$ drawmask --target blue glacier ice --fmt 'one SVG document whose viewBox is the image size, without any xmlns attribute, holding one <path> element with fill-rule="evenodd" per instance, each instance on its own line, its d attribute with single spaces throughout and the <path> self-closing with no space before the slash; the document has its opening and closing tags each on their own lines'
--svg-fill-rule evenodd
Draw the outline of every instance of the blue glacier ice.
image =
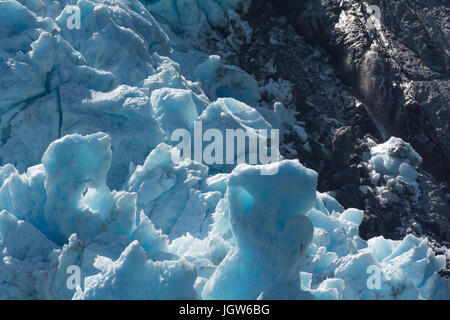
<svg viewBox="0 0 450 320">
<path fill-rule="evenodd" d="M 235 10 L 245 9 L 249 1 L 233 0 L 176 1 L 98 0 L 59 1 L 3 0 L 0 6 L 0 299 L 450 299 L 450 281 L 437 273 L 445 267 L 445 256 L 435 256 L 425 239 L 410 236 L 396 241 L 379 237 L 364 241 L 357 233 L 363 218 L 363 211 L 344 207 L 329 194 L 317 192 L 318 174 L 295 160 L 287 160 L 278 155 L 271 164 L 208 164 L 189 158 L 175 163 L 172 157 L 179 147 L 170 137 L 175 130 L 183 129 L 193 135 L 196 122 L 201 122 L 204 130 L 215 129 L 226 136 L 226 129 L 240 129 L 255 137 L 267 139 L 260 130 L 280 129 L 293 116 L 278 102 L 271 111 L 259 105 L 261 91 L 256 80 L 242 70 L 224 63 L 220 56 L 200 55 L 182 35 L 192 33 L 202 36 L 212 28 L 224 28 Z M 365 156 L 370 165 L 370 179 L 377 180 L 382 174 L 394 188 L 397 180 L 407 181 L 417 194 L 417 169 L 422 159 L 406 141 L 393 137 L 383 144 L 373 144 Z M 81 10 L 81 29 L 69 29 L 66 22 L 74 4 Z M 68 285 L 71 269 L 80 271 L 74 287 Z M 305 140 L 309 136 L 304 127 L 296 127 L 297 134 Z M 251 150 L 246 146 L 235 156 L 250 156 Z M 260 174 L 265 170 L 276 173 L 271 175 Z"/>
<path fill-rule="evenodd" d="M 222 62 L 220 56 L 209 56 L 207 60 L 200 64 L 198 66 L 194 74 L 195 79 L 201 82 L 208 95 L 213 98 L 222 97 L 232 97 L 251 105 L 256 105 L 260 97 L 260 92 L 257 81 L 238 67 L 226 65 Z"/>
<path fill-rule="evenodd" d="M 0 221 L 0 230 L 3 260 L 2 268 L 8 271 L 4 276 L 28 268 L 29 278 L 20 283 L 6 279 L 4 297 L 26 297 L 36 290 L 42 290 L 41 298 L 140 298 L 271 299 L 275 298 L 300 299 L 448 298 L 448 282 L 436 273 L 445 266 L 445 256 L 435 256 L 425 240 L 409 236 L 401 241 L 386 240 L 381 237 L 365 241 L 358 237 L 358 227 L 362 220 L 362 212 L 355 209 L 344 210 L 333 198 L 316 192 L 317 174 L 301 165 L 297 160 L 285 160 L 265 166 L 279 166 L 277 175 L 261 175 L 259 165 L 240 164 L 229 174 L 216 174 L 209 178 L 206 165 L 188 161 L 176 165 L 170 161 L 171 146 L 162 143 L 151 152 L 143 166 L 137 166 L 126 185 L 128 191 L 111 191 L 106 184 L 106 175 L 111 163 L 111 138 L 103 132 L 90 135 L 69 135 L 53 142 L 43 156 L 43 165 L 33 167 L 21 175 L 10 165 L 2 166 L 4 180 L 0 190 L 3 210 Z M 67 276 L 64 269 L 71 265 L 80 265 L 84 281 L 74 293 L 64 287 Z M 367 269 L 374 266 L 380 269 L 380 287 L 372 290 L 367 287 Z M 33 198 L 32 194 L 48 199 L 40 202 L 22 203 L 20 198 Z M 172 270 L 173 278 L 159 278 L 163 270 Z M 5 197 L 4 189 L 17 198 Z M 21 213 L 18 217 L 8 211 Z M 115 276 L 125 280 L 114 281 Z M 141 276 L 148 280 L 142 284 Z"/>
<path fill-rule="evenodd" d="M 184 33 L 188 32 L 202 34 L 198 32 L 213 27 L 220 27 L 225 28 L 227 22 L 228 10 L 237 10 L 238 8 L 248 6 L 249 0 L 204 0 L 200 1 L 192 0 L 160 1 L 149 0 L 145 2 L 149 10 L 158 18 L 160 22 L 169 25 L 173 32 L 180 33 Z"/>
<path fill-rule="evenodd" d="M 115 262 L 107 258 L 98 255 L 93 265 L 101 271 L 101 272 L 86 279 L 84 291 L 79 291 L 74 295 L 74 299 L 127 299 L 131 298 L 136 299 L 194 299 L 196 295 L 193 285 L 196 277 L 196 272 L 193 265 L 181 260 L 177 260 L 153 261 L 147 258 L 145 252 L 140 245 L 138 241 L 134 241 L 123 251 L 121 255 Z"/>
<path fill-rule="evenodd" d="M 257 166 L 240 165 L 232 172 L 228 182 L 227 196 L 229 203 L 229 214 L 230 224 L 236 246 L 228 254 L 205 285 L 201 296 L 210 299 L 256 299 L 262 292 L 269 291 L 268 295 L 272 298 L 277 296 L 281 298 L 292 299 L 297 299 L 305 296 L 291 279 L 293 273 L 291 269 L 296 267 L 296 263 L 303 254 L 312 239 L 314 230 L 311 220 L 303 215 L 313 206 L 315 199 L 315 190 L 317 183 L 317 174 L 313 171 L 305 168 L 296 161 L 287 161 L 279 164 L 280 168 L 277 175 L 271 176 L 262 176 Z M 267 193 L 267 187 L 274 185 L 280 186 Z M 285 296 L 279 296 L 274 292 L 283 292 Z"/>
</svg>

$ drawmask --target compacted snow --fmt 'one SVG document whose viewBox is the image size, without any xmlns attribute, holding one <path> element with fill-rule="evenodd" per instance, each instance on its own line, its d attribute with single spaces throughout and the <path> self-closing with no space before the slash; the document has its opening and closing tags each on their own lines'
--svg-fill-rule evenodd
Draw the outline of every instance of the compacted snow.
<svg viewBox="0 0 450 320">
<path fill-rule="evenodd" d="M 317 192 L 318 174 L 295 160 L 277 159 L 266 165 L 234 164 L 209 164 L 185 158 L 172 161 L 180 146 L 171 137 L 178 128 L 194 135 L 196 122 L 201 122 L 204 130 L 215 129 L 225 137 L 227 129 L 241 129 L 262 140 L 261 130 L 282 129 L 273 125 L 280 121 L 282 106 L 261 112 L 259 83 L 241 69 L 224 64 L 218 56 L 195 54 L 188 41 L 177 35 L 186 32 L 200 34 L 226 25 L 227 19 L 247 3 L 239 0 L 189 0 L 140 2 L 136 0 L 77 1 L 81 20 L 80 28 L 69 29 L 74 3 L 68 1 L 0 0 L 0 160 L 0 295 L 1 299 L 376 299 L 450 299 L 450 283 L 437 273 L 446 266 L 445 256 L 436 256 L 424 240 L 410 235 L 399 242 L 378 237 L 365 242 L 357 234 L 364 215 L 360 210 L 342 207 L 331 195 Z M 371 166 L 371 180 L 383 175 L 393 184 L 403 179 L 414 187 L 421 158 L 408 144 L 396 137 L 383 144 L 374 144 L 366 156 Z M 305 129 L 297 126 L 300 135 L 307 137 Z M 252 156 L 248 146 L 242 153 Z"/>
</svg>

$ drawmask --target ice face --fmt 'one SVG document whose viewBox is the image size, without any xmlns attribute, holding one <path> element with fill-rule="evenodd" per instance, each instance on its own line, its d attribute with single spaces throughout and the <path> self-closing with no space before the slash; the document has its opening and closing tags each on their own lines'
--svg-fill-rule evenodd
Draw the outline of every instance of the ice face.
<svg viewBox="0 0 450 320">
<path fill-rule="evenodd" d="M 305 168 L 296 161 L 285 161 L 279 163 L 279 170 L 276 176 L 261 176 L 258 166 L 239 165 L 230 176 L 228 184 L 227 197 L 229 202 L 231 229 L 235 238 L 236 246 L 219 266 L 205 286 L 202 297 L 212 299 L 256 299 L 265 289 L 276 290 L 282 290 L 279 286 L 289 287 L 290 269 L 295 266 L 296 262 L 305 251 L 313 236 L 313 226 L 310 219 L 302 215 L 314 205 L 317 174 L 313 171 Z M 279 188 L 272 188 L 272 192 L 267 192 L 275 184 Z M 301 295 L 300 289 L 296 289 L 297 293 Z M 292 293 L 292 298 L 296 298 L 296 294 Z M 293 179 L 286 179 L 289 175 Z"/>
<path fill-rule="evenodd" d="M 199 237 L 206 236 L 211 219 L 212 214 L 219 199 L 215 192 L 204 192 L 201 185 L 208 175 L 208 166 L 188 160 L 175 166 L 171 159 L 171 147 L 166 144 L 162 143 L 150 153 L 142 166 L 138 166 L 125 185 L 128 191 L 137 193 L 137 208 L 149 216 L 153 223 L 172 239 L 183 235 L 188 232 Z"/>
<path fill-rule="evenodd" d="M 207 60 L 200 64 L 197 68 L 194 74 L 195 79 L 202 83 L 203 87 L 211 98 L 214 99 L 222 97 L 231 97 L 251 105 L 255 106 L 260 98 L 259 88 L 257 82 L 249 75 L 238 67 L 226 65 L 222 62 L 220 56 L 210 56 Z"/>
<path fill-rule="evenodd" d="M 44 214 L 49 230 L 56 241 L 62 244 L 72 233 L 77 233 L 83 238 L 91 237 L 97 234 L 102 230 L 128 236 L 135 225 L 135 218 L 136 210 L 135 203 L 136 195 L 124 192 L 111 192 L 106 184 L 106 176 L 111 164 L 111 138 L 102 132 L 84 137 L 76 134 L 67 136 L 52 143 L 44 154 L 43 163 L 46 175 L 44 185 L 46 190 L 47 200 L 44 209 Z"/>
<path fill-rule="evenodd" d="M 184 261 L 172 261 L 168 260 L 164 262 L 148 260 L 144 251 L 138 241 L 134 241 L 124 250 L 119 258 L 114 262 L 109 259 L 98 256 L 93 265 L 102 271 L 98 274 L 90 277 L 85 280 L 85 291 L 79 291 L 74 295 L 74 299 L 149 299 L 153 300 L 176 299 L 194 299 L 196 295 L 193 287 L 196 276 L 196 272 L 192 265 Z"/>
<path fill-rule="evenodd" d="M 259 106 L 260 90 L 256 81 L 244 71 L 226 64 L 217 56 L 194 56 L 192 49 L 179 38 L 170 40 L 168 35 L 205 31 L 212 27 L 223 27 L 232 11 L 248 3 L 240 0 L 174 1 L 78 1 L 82 28 L 70 29 L 66 23 L 73 13 L 67 1 L 0 1 L 0 199 L 0 299 L 192 299 L 196 298 L 243 299 L 449 299 L 450 283 L 437 274 L 445 265 L 445 256 L 435 256 L 425 240 L 410 235 L 399 242 L 379 237 L 365 241 L 357 235 L 363 216 L 363 211 L 344 207 L 330 195 L 317 191 L 317 173 L 305 167 L 298 161 L 278 159 L 270 165 L 208 165 L 188 158 L 176 164 L 171 160 L 176 144 L 169 138 L 175 129 L 184 129 L 192 133 L 195 121 L 201 121 L 204 129 L 218 129 L 225 138 L 227 129 L 241 129 L 257 137 L 260 129 L 269 130 L 288 124 L 293 115 L 280 104 L 276 104 L 273 111 Z M 373 145 L 367 157 L 371 166 L 371 179 L 388 178 L 394 188 L 397 179 L 417 187 L 417 167 L 422 160 L 407 142 L 392 136 L 385 144 Z M 309 136 L 304 127 L 295 127 L 302 142 Z M 261 170 L 277 167 L 275 175 L 261 175 Z M 75 286 L 67 286 L 70 276 Z M 152 15 L 165 25 L 165 31 Z M 249 148 L 242 150 L 248 157 Z"/>
<path fill-rule="evenodd" d="M 167 88 L 153 90 L 151 97 L 151 102 L 155 112 L 155 117 L 159 124 L 166 134 L 170 137 L 175 129 L 186 129 L 192 132 L 194 128 L 194 122 L 198 116 L 196 104 L 194 103 L 192 91 L 188 90 Z"/>
<path fill-rule="evenodd" d="M 126 178 L 130 162 L 142 162 L 149 151 L 162 141 L 163 134 L 152 117 L 150 101 L 138 88 L 125 86 L 142 81 L 155 72 L 153 66 L 156 47 L 163 48 L 167 46 L 168 38 L 147 10 L 138 1 L 118 1 L 114 10 L 104 4 L 81 0 L 78 6 L 82 20 L 83 28 L 71 30 L 66 24 L 70 10 L 63 2 L 59 9 L 54 4 L 42 5 L 27 2 L 25 6 L 15 1 L 6 1 L 1 4 L 3 17 L 1 28 L 2 45 L 0 49 L 2 82 L 0 89 L 2 114 L 0 124 L 2 131 L 0 154 L 5 163 L 12 162 L 21 171 L 32 165 L 38 164 L 43 153 L 52 141 L 70 133 L 91 133 L 103 131 L 112 135 L 120 133 L 121 138 L 114 139 L 113 144 L 118 153 L 128 158 L 120 163 L 120 157 L 115 157 L 113 165 L 117 167 L 108 179 L 110 187 L 119 188 Z M 140 132 L 132 128 L 129 123 L 136 124 L 140 121 L 145 122 L 140 125 Z M 136 146 L 137 141 L 142 141 L 143 146 Z M 32 10 L 47 18 L 38 17 Z M 134 71 L 129 73 L 130 65 Z M 60 10 L 58 16 L 53 15 Z"/>
<path fill-rule="evenodd" d="M 227 18 L 227 10 L 232 9 L 237 9 L 250 1 L 234 0 L 206 0 L 197 2 L 192 0 L 179 0 L 171 2 L 165 1 L 145 1 L 150 12 L 158 18 L 164 23 L 169 25 L 172 30 L 176 33 L 184 33 L 188 32 L 193 33 L 203 31 L 212 27 L 226 27 Z"/>
<path fill-rule="evenodd" d="M 128 175 L 130 163 L 142 163 L 149 152 L 164 139 L 164 134 L 154 117 L 149 97 L 137 88 L 122 85 L 106 93 L 90 90 L 84 87 L 71 83 L 60 87 L 60 102 L 62 114 L 61 134 L 78 133 L 87 134 L 102 131 L 110 135 L 114 156 L 111 164 L 112 168 L 108 177 L 108 185 L 113 188 L 119 189 L 125 181 Z"/>
</svg>

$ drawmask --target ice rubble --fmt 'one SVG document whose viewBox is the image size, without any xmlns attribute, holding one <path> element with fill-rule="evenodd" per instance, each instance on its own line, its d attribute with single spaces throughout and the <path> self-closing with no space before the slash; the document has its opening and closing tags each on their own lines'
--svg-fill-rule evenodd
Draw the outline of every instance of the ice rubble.
<svg viewBox="0 0 450 320">
<path fill-rule="evenodd" d="M 371 146 L 370 151 L 365 153 L 364 156 L 368 162 L 369 177 L 372 183 L 376 186 L 381 176 L 386 182 L 386 186 L 378 186 L 373 192 L 382 199 L 382 203 L 390 200 L 398 194 L 407 194 L 416 202 L 420 195 L 420 189 L 417 180 L 418 174 L 416 167 L 422 163 L 422 158 L 413 149 L 410 144 L 405 142 L 399 138 L 391 137 L 388 141 L 382 144 L 378 145 L 372 140 L 368 141 Z"/>
<path fill-rule="evenodd" d="M 242 129 L 258 134 L 256 129 L 269 129 L 281 119 L 278 111 L 268 123 L 269 111 L 258 112 L 259 89 L 257 83 L 241 70 L 223 64 L 217 56 L 206 57 L 188 76 L 199 83 L 188 80 L 180 73 L 190 61 L 180 59 L 181 66 L 170 58 L 171 44 L 168 37 L 144 5 L 161 21 L 182 32 L 222 26 L 227 15 L 242 3 L 237 0 L 209 0 L 147 1 L 142 4 L 136 0 L 78 1 L 82 16 L 82 30 L 69 30 L 66 25 L 68 2 L 0 0 L 0 85 L 1 135 L 0 156 L 4 165 L 0 167 L 0 298 L 116 299 L 189 299 L 193 298 L 242 299 L 353 299 L 450 298 L 450 285 L 436 273 L 445 266 L 445 257 L 434 255 L 425 240 L 409 236 L 399 242 L 378 237 L 365 242 L 357 234 L 363 213 L 355 209 L 345 209 L 329 195 L 317 192 L 317 174 L 296 161 L 282 160 L 265 166 L 279 169 L 276 175 L 260 175 L 261 167 L 243 164 L 226 168 L 208 165 L 186 159 L 176 164 L 170 160 L 176 144 L 169 139 L 174 129 L 181 128 L 192 131 L 195 120 L 201 120 L 205 128 Z M 384 144 L 373 146 L 367 157 L 372 165 L 372 178 L 382 175 L 414 185 L 419 157 L 410 146 L 399 139 L 392 138 Z M 68 266 L 80 267 L 81 282 L 74 290 L 67 286 Z M 372 268 L 380 272 L 380 287 L 369 289 L 367 283 Z"/>
<path fill-rule="evenodd" d="M 2 249 L 2 298 L 29 297 L 92 299 L 125 298 L 152 299 L 178 298 L 233 299 L 281 298 L 290 299 L 385 299 L 448 298 L 450 284 L 436 273 L 445 266 L 445 256 L 435 256 L 425 240 L 410 235 L 400 242 L 375 237 L 367 242 L 357 236 L 363 213 L 355 209 L 344 210 L 331 196 L 316 192 L 317 173 L 304 167 L 296 160 L 284 160 L 266 166 L 278 166 L 278 174 L 270 176 L 261 175 L 259 166 L 243 164 L 237 166 L 232 173 L 208 177 L 208 167 L 188 160 L 175 166 L 170 160 L 171 147 L 163 143 L 150 153 L 143 165 L 136 168 L 126 184 L 127 191 L 111 191 L 106 184 L 106 175 L 111 163 L 111 138 L 103 132 L 86 136 L 75 134 L 66 136 L 52 143 L 43 156 L 43 164 L 31 168 L 21 176 L 11 165 L 2 166 L 1 206 L 6 209 L 0 214 L 0 236 Z M 65 269 L 71 265 L 80 265 L 83 281 L 74 293 L 65 287 L 67 276 Z M 368 270 L 374 266 L 380 271 L 380 288 L 371 289 L 367 286 Z M 12 280 L 19 272 L 27 274 L 18 281 Z"/>
</svg>

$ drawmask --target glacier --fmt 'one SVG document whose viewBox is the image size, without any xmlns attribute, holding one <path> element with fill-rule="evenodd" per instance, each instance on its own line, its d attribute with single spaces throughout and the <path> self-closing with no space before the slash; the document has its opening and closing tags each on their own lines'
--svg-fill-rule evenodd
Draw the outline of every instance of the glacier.
<svg viewBox="0 0 450 320">
<path fill-rule="evenodd" d="M 225 28 L 238 10 L 245 10 L 249 0 L 213 0 L 197 1 L 77 0 L 81 15 L 81 29 L 69 29 L 66 22 L 71 13 L 69 1 L 0 0 L 0 9 L 0 294 L 0 299 L 406 299 L 450 299 L 450 280 L 438 275 L 446 265 L 446 256 L 433 253 L 426 239 L 409 235 L 400 241 L 380 237 L 364 240 L 357 234 L 364 214 L 361 210 L 343 207 L 331 194 L 318 192 L 318 173 L 299 162 L 281 157 L 269 164 L 208 165 L 188 158 L 174 164 L 172 157 L 178 146 L 170 139 L 174 130 L 181 128 L 193 133 L 195 121 L 202 121 L 204 129 L 241 129 L 257 136 L 260 129 L 282 129 L 291 116 L 279 101 L 271 110 L 259 104 L 263 91 L 256 80 L 240 68 L 223 63 L 220 56 L 204 53 L 183 36 L 188 32 L 202 38 L 211 28 Z M 373 142 L 365 156 L 370 165 L 370 179 L 386 178 L 388 188 L 402 188 L 404 180 L 411 186 L 411 195 L 418 196 L 417 175 L 422 159 L 408 143 L 393 137 L 381 145 Z M 78 267 L 80 279 L 74 288 L 67 285 L 71 265 Z M 308 134 L 302 126 L 295 129 L 305 142 Z M 386 190 L 379 188 L 375 194 L 382 199 Z M 261 170 L 274 170 L 275 175 L 262 175 Z"/>
</svg>

